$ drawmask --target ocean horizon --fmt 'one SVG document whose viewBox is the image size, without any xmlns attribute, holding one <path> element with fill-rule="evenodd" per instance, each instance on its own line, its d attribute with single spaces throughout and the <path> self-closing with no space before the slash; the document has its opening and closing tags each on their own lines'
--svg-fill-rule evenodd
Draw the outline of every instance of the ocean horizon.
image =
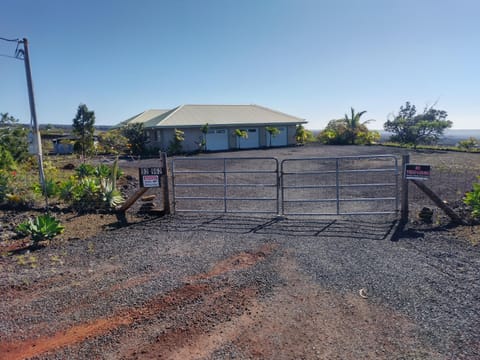
<svg viewBox="0 0 480 360">
<path fill-rule="evenodd" d="M 439 140 L 438 144 L 443 145 L 453 145 L 457 144 L 460 140 L 465 140 L 471 137 L 475 138 L 480 141 L 480 129 L 448 129 L 444 131 L 444 136 Z M 391 133 L 384 131 L 385 130 L 371 129 L 380 132 L 381 136 L 381 141 L 387 141 L 391 134 Z M 312 130 L 315 136 L 322 130 Z"/>
<path fill-rule="evenodd" d="M 468 139 L 472 137 L 480 141 L 480 129 L 446 129 L 443 136 L 438 142 L 439 145 L 456 145 L 459 141 Z M 391 133 L 384 131 L 380 130 L 381 136 L 381 141 L 386 140 L 390 137 Z"/>
</svg>

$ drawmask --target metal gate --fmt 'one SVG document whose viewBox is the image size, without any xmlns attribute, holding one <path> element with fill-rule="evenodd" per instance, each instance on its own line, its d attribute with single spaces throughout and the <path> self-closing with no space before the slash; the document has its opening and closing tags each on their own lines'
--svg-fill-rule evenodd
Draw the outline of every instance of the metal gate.
<svg viewBox="0 0 480 360">
<path fill-rule="evenodd" d="M 290 159 L 283 160 L 281 164 L 281 197 L 282 201 L 281 212 L 285 215 L 333 215 L 388 214 L 397 212 L 399 205 L 399 172 L 397 158 L 392 155 L 379 155 L 375 156 L 354 156 L 334 158 L 312 158 Z"/>
<path fill-rule="evenodd" d="M 273 158 L 200 158 L 177 158 L 172 161 L 173 194 L 174 208 L 176 212 L 241 213 L 250 213 L 279 214 L 279 164 L 277 159 Z"/>
<path fill-rule="evenodd" d="M 397 158 L 392 155 L 375 155 L 373 156 L 355 156 L 332 158 L 308 158 L 286 159 L 281 162 L 281 167 L 277 158 L 176 158 L 172 162 L 173 203 L 176 212 L 238 213 L 292 215 L 337 215 L 386 214 L 397 213 L 399 206 L 399 173 Z"/>
</svg>

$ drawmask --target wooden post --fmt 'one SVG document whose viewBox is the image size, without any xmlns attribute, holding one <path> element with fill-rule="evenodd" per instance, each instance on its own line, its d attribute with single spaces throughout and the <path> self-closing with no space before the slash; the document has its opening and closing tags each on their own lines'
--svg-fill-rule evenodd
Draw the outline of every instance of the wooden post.
<svg viewBox="0 0 480 360">
<path fill-rule="evenodd" d="M 169 214 L 171 213 L 169 196 L 169 189 L 168 172 L 167 159 L 167 155 L 165 152 L 161 152 L 160 154 L 162 162 L 162 173 L 163 185 L 162 183 L 163 189 L 163 204 L 164 212 L 165 214 Z"/>
<path fill-rule="evenodd" d="M 465 221 L 457 214 L 446 204 L 442 201 L 440 197 L 429 188 L 425 184 L 420 181 L 416 180 L 411 180 L 414 184 L 428 196 L 431 200 L 451 218 L 451 220 L 457 224 L 465 224 Z"/>
<path fill-rule="evenodd" d="M 124 212 L 128 209 L 143 195 L 150 189 L 148 188 L 141 188 L 135 192 L 130 198 L 126 200 L 122 206 L 116 211 L 120 212 Z"/>
</svg>

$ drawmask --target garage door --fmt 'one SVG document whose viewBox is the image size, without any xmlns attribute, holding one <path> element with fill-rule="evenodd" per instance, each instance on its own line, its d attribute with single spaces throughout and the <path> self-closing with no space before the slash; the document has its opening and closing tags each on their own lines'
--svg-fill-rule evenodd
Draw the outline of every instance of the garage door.
<svg viewBox="0 0 480 360">
<path fill-rule="evenodd" d="M 267 130 L 266 135 L 266 145 L 270 147 L 281 146 L 287 146 L 287 128 L 285 127 L 278 127 L 277 129 L 281 132 L 275 136 L 271 136 L 269 132 Z"/>
<path fill-rule="evenodd" d="M 229 147 L 228 142 L 228 133 L 226 129 L 209 129 L 206 135 L 206 149 L 209 151 L 224 150 L 228 150 Z"/>
<path fill-rule="evenodd" d="M 248 136 L 247 138 L 240 138 L 239 141 L 240 147 L 241 149 L 252 148 L 258 148 L 259 146 L 259 132 L 257 128 L 248 128 L 244 129 L 240 129 L 247 132 Z"/>
</svg>

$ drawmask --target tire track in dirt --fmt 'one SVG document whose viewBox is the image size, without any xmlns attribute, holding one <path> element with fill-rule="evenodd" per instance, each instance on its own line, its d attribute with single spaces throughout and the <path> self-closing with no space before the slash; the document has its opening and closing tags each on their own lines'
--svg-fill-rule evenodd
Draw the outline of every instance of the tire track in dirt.
<svg viewBox="0 0 480 360">
<path fill-rule="evenodd" d="M 359 358 L 390 359 L 400 354 L 414 358 L 443 358 L 441 355 L 431 350 L 418 339 L 416 333 L 416 324 L 406 316 L 362 298 L 357 294 L 341 294 L 334 291 L 323 289 L 298 271 L 293 261 L 284 258 L 275 265 L 285 280 L 285 284 L 277 286 L 269 297 L 259 299 L 253 288 L 223 290 L 231 292 L 225 296 L 231 299 L 241 299 L 234 306 L 238 307 L 236 312 L 227 307 L 225 301 L 219 303 L 215 301 L 216 294 L 212 294 L 209 301 L 188 310 L 181 309 L 182 314 L 190 320 L 162 331 L 150 344 L 140 344 L 136 350 L 127 352 L 125 348 L 115 355 L 124 359 L 165 359 L 174 360 L 197 359 L 207 359 L 213 356 L 229 358 L 230 350 L 242 358 L 267 359 L 292 359 L 303 358 L 307 359 Z M 158 329 L 156 324 L 147 329 L 147 333 L 155 333 Z M 213 324 L 209 324 L 208 314 L 215 314 Z"/>
<path fill-rule="evenodd" d="M 211 278 L 222 274 L 228 272 L 233 271 L 237 271 L 241 270 L 246 269 L 254 265 L 258 262 L 264 259 L 274 250 L 275 246 L 268 244 L 261 247 L 254 252 L 244 252 L 237 254 L 217 263 L 209 272 L 191 277 L 189 280 L 194 281 L 202 280 Z"/>
<path fill-rule="evenodd" d="M 120 310 L 113 316 L 74 326 L 52 336 L 11 343 L 0 343 L 0 354 L 6 354 L 5 359 L 21 359 L 57 351 L 61 355 L 61 348 L 69 346 L 72 352 L 86 340 L 96 337 L 105 336 L 118 329 L 115 349 L 105 350 L 101 356 L 107 359 L 205 359 L 214 356 L 227 357 L 232 353 L 243 357 L 260 359 L 269 358 L 279 359 L 306 358 L 312 359 L 357 358 L 389 359 L 400 354 L 413 358 L 445 358 L 430 349 L 417 336 L 417 326 L 412 320 L 399 313 L 361 297 L 357 293 L 345 294 L 322 288 L 298 270 L 292 256 L 286 251 L 271 264 L 284 281 L 277 283 L 269 295 L 260 297 L 259 285 L 255 282 L 256 274 L 244 285 L 236 285 L 231 278 L 222 275 L 251 268 L 269 257 L 275 247 L 267 244 L 254 251 L 238 253 L 215 264 L 210 271 L 186 279 L 185 285 L 151 299 L 141 307 Z M 141 277 L 135 277 L 110 289 L 120 289 L 144 282 Z"/>
<path fill-rule="evenodd" d="M 192 303 L 203 302 L 208 306 L 224 310 L 218 310 L 219 316 L 226 319 L 230 317 L 230 311 L 244 305 L 248 298 L 256 296 L 256 289 L 236 289 L 227 284 L 218 281 L 211 284 L 199 282 L 228 272 L 242 270 L 252 266 L 261 261 L 273 250 L 273 246 L 264 246 L 254 252 L 237 254 L 219 263 L 208 274 L 201 274 L 192 278 L 190 283 L 159 296 L 149 301 L 142 307 L 118 311 L 116 315 L 73 326 L 65 330 L 59 331 L 52 336 L 24 340 L 10 341 L 1 341 L 0 346 L 0 353 L 3 358 L 11 360 L 22 359 L 31 357 L 54 351 L 60 348 L 77 344 L 87 339 L 105 334 L 122 326 L 127 326 L 144 321 L 157 316 L 161 313 L 175 313 L 176 309 L 185 307 Z M 171 329 L 157 340 L 168 347 L 175 348 L 187 334 L 195 329 L 189 330 L 180 327 Z M 198 329 L 202 328 L 203 324 L 208 323 L 205 318 L 209 312 L 202 312 L 198 318 L 193 318 L 193 323 L 199 324 Z M 117 286 L 110 289 L 111 291 L 120 290 L 125 287 L 136 285 L 136 280 L 127 281 L 126 284 Z M 224 299 L 236 299 L 233 303 Z"/>
<path fill-rule="evenodd" d="M 417 334 L 418 327 L 413 321 L 404 315 L 366 299 L 361 298 L 357 293 L 344 294 L 322 288 L 312 280 L 300 273 L 294 261 L 286 255 L 276 266 L 285 281 L 285 285 L 277 287 L 272 296 L 257 304 L 249 319 L 240 319 L 236 325 L 232 322 L 231 326 L 237 326 L 236 335 L 228 340 L 247 358 L 292 359 L 302 358 L 311 359 L 343 359 L 352 358 L 391 359 L 402 354 L 407 358 L 428 358 L 443 359 L 441 355 L 433 351 L 421 342 Z"/>
</svg>

